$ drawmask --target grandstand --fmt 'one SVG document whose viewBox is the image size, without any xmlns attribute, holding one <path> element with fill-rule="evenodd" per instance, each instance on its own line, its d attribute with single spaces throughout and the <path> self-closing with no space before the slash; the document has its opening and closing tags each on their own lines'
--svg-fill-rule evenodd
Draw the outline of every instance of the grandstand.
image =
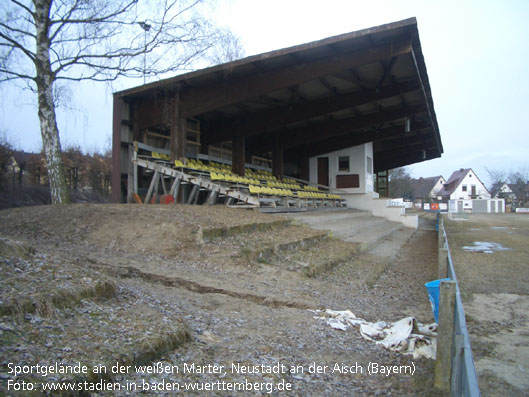
<svg viewBox="0 0 529 397">
<path fill-rule="evenodd" d="M 132 162 L 133 166 L 133 199 L 139 203 L 170 203 L 179 201 L 190 204 L 212 204 L 222 203 L 227 205 L 287 209 L 291 210 L 324 207 L 343 207 L 347 205 L 339 194 L 310 185 L 303 181 L 290 177 L 285 177 L 279 180 L 272 174 L 271 170 L 250 165 L 246 168 L 244 177 L 234 174 L 229 164 L 210 159 L 206 160 L 187 158 L 171 162 L 169 152 L 135 142 Z M 140 188 L 138 182 L 139 170 L 151 180 L 147 188 Z"/>
<path fill-rule="evenodd" d="M 365 202 L 379 197 L 390 169 L 440 157 L 443 150 L 415 17 L 404 20 L 250 57 L 161 80 L 114 93 L 112 197 L 114 202 L 159 202 L 161 197 L 183 203 L 210 203 L 267 208 L 297 209 L 342 206 L 369 209 Z"/>
</svg>

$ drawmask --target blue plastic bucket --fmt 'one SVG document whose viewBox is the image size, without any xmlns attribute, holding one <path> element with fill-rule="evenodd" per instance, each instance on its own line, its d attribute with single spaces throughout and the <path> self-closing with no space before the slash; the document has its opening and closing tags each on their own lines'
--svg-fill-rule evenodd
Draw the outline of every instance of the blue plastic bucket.
<svg viewBox="0 0 529 397">
<path fill-rule="evenodd" d="M 427 290 L 430 302 L 432 307 L 432 311 L 434 316 L 435 322 L 438 323 L 439 309 L 440 284 L 443 281 L 450 281 L 450 278 L 440 279 L 431 281 L 426 283 L 425 286 Z"/>
</svg>

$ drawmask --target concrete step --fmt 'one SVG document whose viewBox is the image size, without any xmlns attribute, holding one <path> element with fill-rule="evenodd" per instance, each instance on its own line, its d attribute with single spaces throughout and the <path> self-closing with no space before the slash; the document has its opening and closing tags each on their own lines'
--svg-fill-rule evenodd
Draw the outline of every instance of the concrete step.
<svg viewBox="0 0 529 397">
<path fill-rule="evenodd" d="M 289 214 L 288 217 L 316 229 L 330 231 L 334 237 L 339 238 L 348 242 L 359 243 L 361 252 L 371 249 L 375 245 L 394 233 L 402 230 L 402 224 L 388 221 L 384 218 L 372 216 L 369 212 L 349 209 L 347 210 L 321 211 L 303 213 L 305 214 Z M 413 231 L 411 229 L 409 233 L 403 233 L 409 237 Z"/>
</svg>

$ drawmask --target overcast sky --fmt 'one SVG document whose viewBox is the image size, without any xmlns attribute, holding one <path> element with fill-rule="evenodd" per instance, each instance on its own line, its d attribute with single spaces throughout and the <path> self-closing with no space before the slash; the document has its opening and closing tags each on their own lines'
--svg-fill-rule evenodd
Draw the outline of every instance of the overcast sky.
<svg viewBox="0 0 529 397">
<path fill-rule="evenodd" d="M 529 111 L 529 1 L 521 0 L 434 1 L 316 0 L 219 0 L 213 17 L 219 24 L 227 26 L 240 37 L 247 56 L 312 41 L 331 36 L 412 17 L 417 17 L 420 38 L 431 87 L 444 150 L 441 158 L 409 166 L 413 177 L 441 175 L 447 179 L 456 168 L 472 168 L 484 181 L 488 180 L 485 168 L 512 170 L 529 167 L 529 125 L 527 118 Z M 72 85 L 70 99 L 58 112 L 58 121 L 63 145 L 77 144 L 90 151 L 102 149 L 110 144 L 113 91 L 142 84 L 141 79 L 110 85 L 91 83 Z M 16 147 L 29 151 L 39 151 L 41 141 L 37 115 L 33 97 L 12 87 L 1 86 L 0 129 Z"/>
</svg>

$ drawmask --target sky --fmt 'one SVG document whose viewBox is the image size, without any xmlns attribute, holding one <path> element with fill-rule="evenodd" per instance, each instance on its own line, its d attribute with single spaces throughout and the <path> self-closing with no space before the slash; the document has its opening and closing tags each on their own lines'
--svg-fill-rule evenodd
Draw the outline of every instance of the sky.
<svg viewBox="0 0 529 397">
<path fill-rule="evenodd" d="M 423 0 L 419 1 L 339 0 L 217 0 L 210 17 L 218 24 L 230 28 L 240 39 L 247 56 L 309 42 L 331 36 L 413 17 L 417 17 L 420 40 L 426 64 L 444 151 L 441 158 L 412 165 L 408 168 L 414 178 L 442 175 L 447 179 L 452 172 L 460 168 L 472 168 L 484 182 L 489 183 L 486 168 L 496 170 L 510 170 L 529 169 L 529 124 L 526 118 L 529 108 L 529 1 L 521 0 Z M 112 92 L 142 84 L 142 80 L 137 79 L 109 84 L 87 83 L 71 85 L 67 97 L 57 115 L 62 145 L 80 145 L 84 150 L 92 152 L 110 147 L 112 123 Z M 12 86 L 0 86 L 0 131 L 15 147 L 28 151 L 40 150 L 41 141 L 35 101 L 28 91 Z"/>
</svg>

